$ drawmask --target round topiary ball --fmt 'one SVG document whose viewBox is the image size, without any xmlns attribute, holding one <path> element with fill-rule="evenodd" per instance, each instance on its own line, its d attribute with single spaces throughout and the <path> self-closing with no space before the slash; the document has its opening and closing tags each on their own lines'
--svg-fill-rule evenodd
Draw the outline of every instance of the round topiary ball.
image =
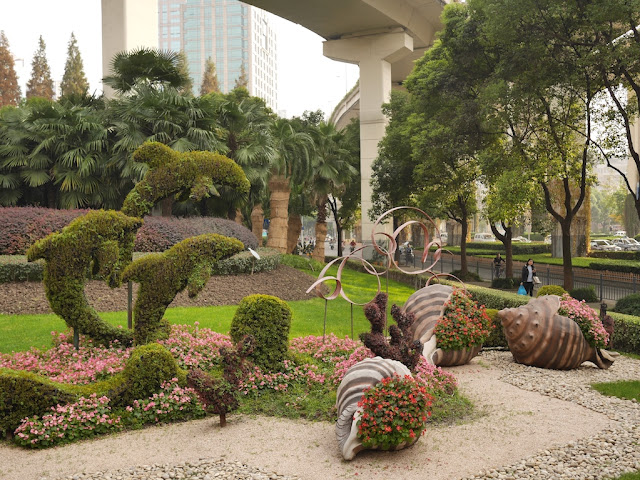
<svg viewBox="0 0 640 480">
<path fill-rule="evenodd" d="M 150 343 L 134 349 L 121 375 L 122 382 L 110 393 L 111 403 L 118 406 L 130 405 L 134 400 L 145 399 L 160 391 L 163 382 L 169 381 L 173 378 L 184 378 L 185 374 L 179 368 L 174 358 L 166 348 L 157 343 Z"/>
<path fill-rule="evenodd" d="M 233 341 L 237 343 L 246 335 L 252 335 L 255 339 L 255 348 L 250 357 L 253 362 L 264 370 L 275 371 L 279 369 L 288 352 L 288 339 L 292 314 L 291 310 L 287 303 L 276 297 L 268 295 L 252 295 L 243 298 L 239 304 L 231 324 L 230 335 Z"/>
<path fill-rule="evenodd" d="M 568 293 L 562 286 L 556 285 L 548 285 L 540 287 L 536 296 L 537 297 L 548 295 L 554 295 L 561 296 L 566 293 Z"/>
</svg>

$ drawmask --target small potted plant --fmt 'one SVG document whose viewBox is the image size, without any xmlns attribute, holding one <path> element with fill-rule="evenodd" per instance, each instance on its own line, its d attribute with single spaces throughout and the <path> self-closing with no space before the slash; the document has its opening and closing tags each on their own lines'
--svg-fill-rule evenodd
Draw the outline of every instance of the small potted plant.
<svg viewBox="0 0 640 480">
<path fill-rule="evenodd" d="M 449 299 L 445 304 L 443 315 L 438 319 L 434 331 L 437 349 L 433 356 L 433 363 L 440 366 L 447 366 L 462 365 L 467 363 L 478 354 L 483 343 L 488 337 L 493 327 L 484 305 L 478 305 L 463 289 L 455 289 Z"/>
<path fill-rule="evenodd" d="M 424 431 L 427 419 L 431 414 L 432 396 L 426 392 L 426 387 L 409 375 L 401 376 L 395 374 L 391 377 L 385 378 L 375 385 L 366 389 L 358 405 L 360 412 L 357 422 L 358 436 L 364 447 L 369 449 L 396 450 L 409 446 L 416 442 Z"/>
</svg>

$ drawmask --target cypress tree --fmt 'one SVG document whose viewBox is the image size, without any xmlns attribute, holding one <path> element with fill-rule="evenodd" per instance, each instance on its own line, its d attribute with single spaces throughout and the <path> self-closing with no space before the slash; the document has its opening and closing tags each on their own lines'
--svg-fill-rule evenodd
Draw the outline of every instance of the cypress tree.
<svg viewBox="0 0 640 480">
<path fill-rule="evenodd" d="M 219 82 L 216 71 L 216 67 L 211 57 L 209 57 L 205 64 L 205 69 L 200 90 L 200 94 L 203 95 L 214 92 L 220 92 Z"/>
<path fill-rule="evenodd" d="M 61 84 L 61 95 L 85 95 L 89 89 L 89 85 L 84 70 L 83 63 L 74 33 L 72 31 L 68 47 L 67 56 L 64 73 Z"/>
<path fill-rule="evenodd" d="M 46 58 L 46 45 L 41 35 L 39 41 L 38 48 L 34 55 L 32 62 L 32 70 L 31 77 L 27 84 L 26 98 L 36 97 L 40 97 L 53 100 L 54 96 L 54 86 L 49 65 Z"/>
<path fill-rule="evenodd" d="M 21 97 L 21 91 L 19 86 L 14 64 L 14 60 L 9 48 L 9 43 L 4 31 L 0 31 L 0 107 L 7 105 L 17 105 Z"/>
<path fill-rule="evenodd" d="M 187 57 L 183 50 L 178 55 L 178 62 L 177 67 L 180 75 L 184 76 L 185 80 L 185 84 L 178 89 L 183 94 L 193 95 L 193 81 L 190 74 L 189 69 Z"/>
<path fill-rule="evenodd" d="M 243 87 L 248 89 L 249 78 L 248 78 L 244 63 L 241 66 L 240 76 L 236 79 L 234 88 Z"/>
</svg>

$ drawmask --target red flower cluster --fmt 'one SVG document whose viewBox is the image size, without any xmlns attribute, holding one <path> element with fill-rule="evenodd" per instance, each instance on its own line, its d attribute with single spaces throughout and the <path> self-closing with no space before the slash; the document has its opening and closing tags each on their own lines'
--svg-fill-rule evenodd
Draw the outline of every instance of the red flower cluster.
<svg viewBox="0 0 640 480">
<path fill-rule="evenodd" d="M 438 347 L 444 350 L 458 350 L 471 347 L 479 347 L 489 336 L 492 326 L 490 318 L 487 314 L 484 305 L 479 305 L 466 293 L 460 289 L 456 289 L 445 306 L 444 314 L 438 321 L 434 330 Z"/>
<path fill-rule="evenodd" d="M 409 375 L 402 377 L 396 375 L 385 378 L 374 386 L 366 389 L 358 406 L 362 408 L 362 414 L 357 423 L 358 429 L 358 436 L 365 447 L 376 447 L 386 450 L 391 449 L 403 443 L 411 444 L 420 435 L 424 432 L 425 422 L 431 414 L 430 408 L 433 397 L 427 393 L 425 386 L 415 380 Z"/>
</svg>

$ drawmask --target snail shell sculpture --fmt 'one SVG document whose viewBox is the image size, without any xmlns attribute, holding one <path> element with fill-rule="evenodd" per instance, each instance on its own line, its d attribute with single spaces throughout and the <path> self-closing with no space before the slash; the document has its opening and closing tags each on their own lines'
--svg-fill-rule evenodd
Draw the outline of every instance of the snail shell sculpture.
<svg viewBox="0 0 640 480">
<path fill-rule="evenodd" d="M 365 448 L 357 435 L 358 429 L 357 424 L 360 414 L 360 408 L 356 405 L 361 399 L 366 388 L 376 385 L 384 378 L 391 377 L 394 373 L 400 376 L 411 375 L 409 369 L 403 364 L 397 361 L 375 357 L 357 363 L 349 369 L 338 387 L 336 403 L 338 415 L 336 426 L 336 436 L 340 450 L 345 460 L 352 460 L 356 454 Z M 407 445 L 400 445 L 395 449 L 400 449 Z"/>
<path fill-rule="evenodd" d="M 480 350 L 480 346 L 472 349 L 456 351 L 445 351 L 436 347 L 436 337 L 434 333 L 434 329 L 439 318 L 443 316 L 446 304 L 453 292 L 453 287 L 447 285 L 433 284 L 425 287 L 413 293 L 407 300 L 403 308 L 405 312 L 414 314 L 415 320 L 412 327 L 413 333 L 413 340 L 419 340 L 423 345 L 423 355 L 429 363 L 440 366 L 449 366 L 467 364 Z"/>
<path fill-rule="evenodd" d="M 543 368 L 566 370 L 576 368 L 586 361 L 591 361 L 600 368 L 605 369 L 610 367 L 614 359 L 607 351 L 592 347 L 585 338 L 576 322 L 557 313 L 560 306 L 560 297 L 553 295 L 549 295 L 529 300 L 528 304 L 515 308 L 502 309 L 498 314 L 501 320 L 510 350 L 516 362 L 521 364 Z"/>
</svg>

